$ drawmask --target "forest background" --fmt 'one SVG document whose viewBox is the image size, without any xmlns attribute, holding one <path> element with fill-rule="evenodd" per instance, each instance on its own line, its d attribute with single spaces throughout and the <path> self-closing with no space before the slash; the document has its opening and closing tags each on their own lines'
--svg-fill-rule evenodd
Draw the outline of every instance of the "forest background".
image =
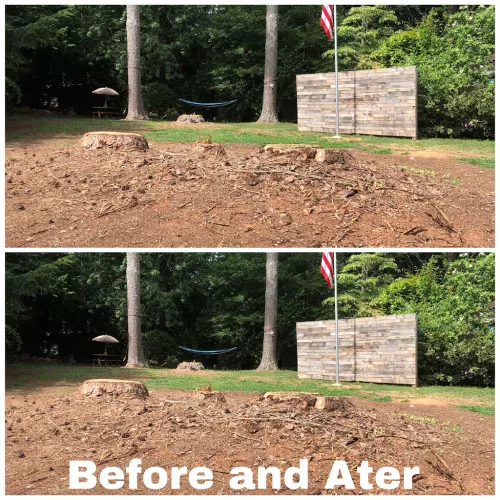
<svg viewBox="0 0 500 500">
<path fill-rule="evenodd" d="M 339 70 L 349 70 L 416 65 L 418 70 L 419 131 L 422 136 L 494 138 L 495 12 L 494 6 L 338 6 Z M 145 107 L 150 118 L 173 120 L 182 112 L 193 112 L 179 98 L 202 102 L 238 100 L 232 107 L 211 110 L 207 117 L 218 121 L 251 122 L 258 118 L 261 108 L 263 87 L 266 7 L 246 5 L 143 5 L 141 9 L 142 79 Z M 8 5 L 6 9 L 6 94 L 8 111 L 56 107 L 91 116 L 92 106 L 103 104 L 91 91 L 98 87 L 107 86 L 119 91 L 121 97 L 113 103 L 125 109 L 127 96 L 126 11 L 125 6 L 47 5 Z M 297 74 L 333 71 L 333 50 L 319 24 L 321 6 L 279 6 L 278 96 L 279 118 L 283 121 L 295 121 L 297 112 L 295 78 Z"/>
<path fill-rule="evenodd" d="M 487 386 L 494 386 L 494 253 L 442 253 L 348 254 L 340 253 L 338 257 L 339 318 L 416 313 L 418 318 L 418 357 L 420 383 Z M 146 360 L 150 366 L 175 367 L 179 361 L 187 359 L 179 345 L 197 349 L 239 348 L 224 358 L 225 368 L 252 369 L 258 365 L 262 352 L 266 275 L 266 255 L 262 253 L 141 253 L 142 334 Z M 126 256 L 120 253 L 7 253 L 6 258 L 6 348 L 9 359 L 16 359 L 20 354 L 90 362 L 97 345 L 90 340 L 97 335 L 108 334 L 116 337 L 122 342 L 113 347 L 126 354 L 127 329 Z M 280 253 L 278 281 L 278 354 L 280 368 L 296 368 L 296 322 L 330 319 L 334 317 L 333 297 L 319 271 L 321 253 Z"/>
</svg>

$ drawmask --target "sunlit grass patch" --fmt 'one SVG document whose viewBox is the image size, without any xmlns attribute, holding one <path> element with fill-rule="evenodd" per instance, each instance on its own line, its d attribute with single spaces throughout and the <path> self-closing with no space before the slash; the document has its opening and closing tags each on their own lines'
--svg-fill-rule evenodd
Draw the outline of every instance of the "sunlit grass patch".
<svg viewBox="0 0 500 500">
<path fill-rule="evenodd" d="M 495 158 L 473 158 L 461 157 L 457 157 L 456 160 L 485 168 L 495 168 Z"/>
<path fill-rule="evenodd" d="M 380 402 L 392 402 L 392 400 L 393 400 L 391 396 L 386 395 L 380 396 L 374 395 L 369 398 L 371 401 Z"/>
<path fill-rule="evenodd" d="M 494 416 L 495 414 L 495 406 L 489 406 L 469 405 L 459 405 L 456 407 L 462 409 L 481 414 L 481 415 L 490 416 Z"/>
<path fill-rule="evenodd" d="M 99 367 L 84 365 L 17 363 L 7 365 L 5 383 L 7 392 L 34 389 L 40 386 L 75 386 L 91 378 L 113 378 L 139 380 L 144 382 L 150 390 L 166 390 L 170 389 L 191 390 L 210 384 L 214 390 L 254 392 L 258 393 L 272 391 L 292 391 L 318 393 L 325 396 L 354 396 L 377 402 L 408 401 L 414 398 L 434 398 L 451 402 L 459 408 L 487 415 L 494 415 L 495 389 L 490 388 L 433 386 L 416 387 L 356 382 L 343 382 L 339 387 L 333 381 L 305 379 L 298 378 L 297 372 L 289 370 L 280 370 L 269 372 L 250 370 L 205 370 L 202 374 L 198 372 L 180 373 L 174 369 L 154 368 L 145 368 L 129 369 L 121 367 Z"/>
<path fill-rule="evenodd" d="M 378 148 L 374 147 L 369 149 L 370 152 L 376 154 L 392 154 L 393 152 L 391 148 Z"/>
<path fill-rule="evenodd" d="M 143 133 L 148 140 L 155 142 L 193 142 L 211 137 L 214 142 L 252 144 L 259 145 L 264 144 L 289 143 L 317 145 L 328 148 L 353 148 L 374 154 L 391 154 L 406 155 L 415 150 L 434 150 L 445 151 L 469 163 L 489 168 L 494 167 L 495 142 L 491 140 L 427 138 L 416 140 L 405 138 L 359 135 L 345 135 L 340 139 L 333 139 L 332 133 L 301 132 L 296 124 L 283 122 L 274 124 L 256 123 L 235 123 L 207 122 L 200 124 L 191 124 L 179 126 L 176 122 L 159 121 L 130 121 L 113 119 L 101 120 L 87 117 L 35 116 L 18 115 L 13 117 L 8 117 L 6 121 L 6 144 L 13 144 L 25 141 L 40 141 L 45 139 L 64 138 L 83 135 L 84 133 L 98 130 L 109 131 Z"/>
</svg>

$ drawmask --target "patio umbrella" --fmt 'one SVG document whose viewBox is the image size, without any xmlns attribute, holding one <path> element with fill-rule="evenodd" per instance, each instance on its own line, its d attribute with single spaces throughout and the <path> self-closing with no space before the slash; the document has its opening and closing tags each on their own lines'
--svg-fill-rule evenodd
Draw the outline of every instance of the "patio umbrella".
<svg viewBox="0 0 500 500">
<path fill-rule="evenodd" d="M 93 91 L 92 93 L 101 95 L 105 95 L 105 101 L 104 106 L 107 107 L 107 96 L 117 96 L 120 94 L 119 93 L 112 89 L 107 87 L 102 87 L 104 88 L 99 88 Z"/>
<path fill-rule="evenodd" d="M 101 335 L 92 339 L 93 341 L 105 343 L 105 349 L 104 354 L 107 354 L 107 344 L 110 343 L 119 343 L 119 341 L 115 338 L 109 335 Z"/>
</svg>

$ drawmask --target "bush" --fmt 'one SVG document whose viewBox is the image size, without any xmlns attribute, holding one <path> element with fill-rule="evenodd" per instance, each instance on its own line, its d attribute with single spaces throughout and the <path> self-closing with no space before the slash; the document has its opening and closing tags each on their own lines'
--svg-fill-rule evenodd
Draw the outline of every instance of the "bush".
<svg viewBox="0 0 500 500">
<path fill-rule="evenodd" d="M 494 32 L 495 12 L 494 5 L 484 7 L 464 7 L 456 14 L 449 16 L 444 26 L 436 11 L 430 13 L 418 27 L 394 34 L 384 42 L 377 52 L 377 57 L 384 66 L 417 66 L 419 86 L 418 95 L 419 119 L 419 128 L 422 134 L 430 136 L 482 138 L 494 138 L 494 118 L 495 104 L 494 67 L 490 59 L 495 50 Z"/>
<path fill-rule="evenodd" d="M 22 97 L 22 93 L 18 85 L 10 78 L 6 76 L 5 81 L 5 90 L 6 108 L 7 112 L 13 112 L 15 108 L 21 101 Z"/>
<path fill-rule="evenodd" d="M 169 120 L 175 120 L 179 114 L 179 110 L 180 108 L 178 99 L 172 89 L 168 85 L 159 83 L 151 83 L 143 86 L 143 96 L 145 108 L 150 118 L 164 119 Z"/>
<path fill-rule="evenodd" d="M 442 272 L 442 266 L 437 266 L 437 258 L 433 257 L 417 275 L 397 280 L 387 287 L 376 301 L 377 305 L 387 314 L 401 314 L 416 313 L 418 320 L 418 349 L 419 377 L 423 383 L 489 386 L 494 385 L 494 312 L 492 308 L 494 297 L 494 254 L 463 254 L 456 261 L 445 264 L 446 270 Z"/>
<path fill-rule="evenodd" d="M 145 357 L 149 366 L 158 366 L 175 367 L 180 361 L 180 354 L 174 339 L 172 337 L 168 332 L 157 330 L 151 330 L 143 332 L 143 346 Z"/>
<path fill-rule="evenodd" d="M 20 335 L 15 329 L 8 325 L 5 325 L 5 333 L 6 351 L 6 355 L 7 359 L 12 359 L 16 357 L 20 350 L 22 345 L 22 341 Z"/>
</svg>

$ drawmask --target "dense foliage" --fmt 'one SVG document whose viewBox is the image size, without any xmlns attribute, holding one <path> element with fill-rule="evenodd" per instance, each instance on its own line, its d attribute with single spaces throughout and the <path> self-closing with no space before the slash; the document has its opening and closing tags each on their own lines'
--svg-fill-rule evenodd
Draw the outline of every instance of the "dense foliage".
<svg viewBox="0 0 500 500">
<path fill-rule="evenodd" d="M 419 327 L 419 369 L 421 382 L 449 384 L 494 385 L 494 254 L 419 254 L 338 254 L 339 317 L 358 317 L 372 315 L 417 313 Z M 173 366 L 187 356 L 177 346 L 205 349 L 239 346 L 238 350 L 224 358 L 225 367 L 255 368 L 261 359 L 262 347 L 265 283 L 265 254 L 253 253 L 151 253 L 141 254 L 142 322 L 146 357 L 150 365 Z M 122 342 L 111 347 L 116 351 L 126 353 L 126 301 L 125 256 L 118 253 L 89 253 L 59 254 L 9 253 L 6 258 L 6 348 L 9 358 L 24 353 L 39 356 L 73 357 L 80 362 L 88 362 L 99 347 L 90 340 L 99 334 L 112 334 Z M 280 367 L 294 367 L 296 363 L 295 323 L 299 321 L 329 319 L 333 317 L 332 295 L 319 272 L 320 253 L 280 254 L 278 321 L 278 344 Z"/>
<path fill-rule="evenodd" d="M 338 6 L 339 64 L 340 70 L 415 65 L 419 72 L 419 124 L 421 132 L 428 135 L 463 137 L 493 137 L 494 111 L 494 6 L 402 6 Z M 265 6 L 233 5 L 145 5 L 141 7 L 142 27 L 143 89 L 148 112 L 152 118 L 173 119 L 182 111 L 194 111 L 177 101 L 179 97 L 204 102 L 238 99 L 236 105 L 207 112 L 207 117 L 235 121 L 254 121 L 259 115 L 262 101 L 265 30 Z M 122 94 L 116 104 L 126 107 L 126 73 L 125 10 L 123 6 L 51 5 L 11 5 L 6 7 L 6 90 L 8 107 L 23 105 L 38 108 L 57 102 L 61 108 L 72 108 L 79 113 L 89 114 L 92 104 L 103 103 L 90 92 L 98 86 L 110 86 Z M 319 24 L 321 6 L 280 5 L 279 32 L 278 97 L 281 120 L 296 119 L 295 75 L 332 70 L 332 51 Z"/>
<path fill-rule="evenodd" d="M 494 5 L 486 8 L 473 9 L 465 7 L 455 14 L 442 19 L 433 11 L 415 27 L 395 34 L 385 40 L 375 55 L 384 66 L 399 66 L 414 65 L 418 67 L 419 89 L 419 112 L 421 117 L 426 117 L 420 123 L 422 134 L 455 137 L 463 136 L 478 137 L 494 137 L 494 111 L 495 105 L 494 66 L 490 59 L 494 54 L 494 36 L 495 16 Z"/>
<path fill-rule="evenodd" d="M 494 254 L 463 254 L 456 260 L 444 264 L 438 257 L 434 257 L 416 274 L 395 281 L 383 289 L 381 294 L 372 302 L 382 312 L 388 314 L 417 313 L 419 328 L 419 367 L 425 380 L 429 382 L 463 384 L 468 382 L 494 385 L 494 344 L 495 340 L 494 323 Z"/>
</svg>

